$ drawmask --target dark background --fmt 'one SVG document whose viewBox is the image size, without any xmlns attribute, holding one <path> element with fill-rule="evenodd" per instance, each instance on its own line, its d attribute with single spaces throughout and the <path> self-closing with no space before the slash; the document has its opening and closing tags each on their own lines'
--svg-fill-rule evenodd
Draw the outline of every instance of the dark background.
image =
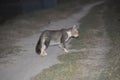
<svg viewBox="0 0 120 80">
<path fill-rule="evenodd" d="M 69 2 L 70 1 L 74 1 L 72 0 L 0 0 L 0 23 L 2 19 L 2 21 L 3 21 L 10 18 L 20 14 L 24 14 L 32 12 L 37 10 L 41 10 L 54 7 L 62 3 Z M 109 3 L 109 7 L 112 8 L 117 5 L 117 8 L 120 8 L 120 0 L 106 0 L 107 2 L 108 5 Z"/>
<path fill-rule="evenodd" d="M 36 11 L 37 10 L 41 10 L 49 8 L 52 8 L 58 5 L 59 4 L 60 4 L 71 1 L 73 0 L 0 0 L 0 23 L 6 21 L 4 20 L 10 19 L 16 16 L 21 14 L 25 14 Z"/>
</svg>

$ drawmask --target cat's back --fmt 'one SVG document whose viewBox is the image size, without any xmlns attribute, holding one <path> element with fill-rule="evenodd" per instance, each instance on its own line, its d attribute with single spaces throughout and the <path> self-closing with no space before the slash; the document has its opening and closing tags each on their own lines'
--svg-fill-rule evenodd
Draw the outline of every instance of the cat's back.
<svg viewBox="0 0 120 80">
<path fill-rule="evenodd" d="M 54 37 L 52 38 L 57 37 L 58 37 L 62 35 L 62 31 L 60 30 L 46 30 L 42 32 L 41 36 L 46 37 Z"/>
<path fill-rule="evenodd" d="M 50 40 L 50 45 L 53 45 L 60 44 L 62 36 L 63 36 L 64 32 L 64 30 L 62 29 L 60 30 L 46 30 L 42 33 L 41 37 L 46 39 Z"/>
</svg>

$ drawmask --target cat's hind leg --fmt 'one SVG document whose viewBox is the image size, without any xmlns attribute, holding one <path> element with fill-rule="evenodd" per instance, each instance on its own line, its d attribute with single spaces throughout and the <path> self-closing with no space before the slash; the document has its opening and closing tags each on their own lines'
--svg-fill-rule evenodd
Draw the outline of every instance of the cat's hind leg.
<svg viewBox="0 0 120 80">
<path fill-rule="evenodd" d="M 43 56 L 47 55 L 46 51 L 45 51 L 47 48 L 48 47 L 45 43 L 46 40 L 44 39 L 46 38 L 42 39 L 42 42 L 41 53 L 40 55 Z"/>
<path fill-rule="evenodd" d="M 43 56 L 46 56 L 47 54 L 46 49 L 48 48 L 50 41 L 50 39 L 49 38 L 45 38 L 43 45 Z"/>
</svg>

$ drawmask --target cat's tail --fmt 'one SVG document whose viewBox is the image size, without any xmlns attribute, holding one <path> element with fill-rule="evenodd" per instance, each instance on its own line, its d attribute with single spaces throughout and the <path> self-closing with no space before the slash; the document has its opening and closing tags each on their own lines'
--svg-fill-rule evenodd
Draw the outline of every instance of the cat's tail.
<svg viewBox="0 0 120 80">
<path fill-rule="evenodd" d="M 36 45 L 36 46 L 35 50 L 38 55 L 42 54 L 41 53 L 41 39 L 39 39 Z"/>
</svg>

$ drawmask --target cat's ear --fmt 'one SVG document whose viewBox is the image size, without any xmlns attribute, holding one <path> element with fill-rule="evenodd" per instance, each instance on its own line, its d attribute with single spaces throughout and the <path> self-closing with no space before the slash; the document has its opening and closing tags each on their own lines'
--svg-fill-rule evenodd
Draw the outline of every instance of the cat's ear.
<svg viewBox="0 0 120 80">
<path fill-rule="evenodd" d="M 77 29 L 77 25 L 73 25 L 72 29 L 76 30 Z"/>
<path fill-rule="evenodd" d="M 73 25 L 73 27 L 71 28 L 75 29 L 79 29 L 79 25 Z"/>
</svg>

